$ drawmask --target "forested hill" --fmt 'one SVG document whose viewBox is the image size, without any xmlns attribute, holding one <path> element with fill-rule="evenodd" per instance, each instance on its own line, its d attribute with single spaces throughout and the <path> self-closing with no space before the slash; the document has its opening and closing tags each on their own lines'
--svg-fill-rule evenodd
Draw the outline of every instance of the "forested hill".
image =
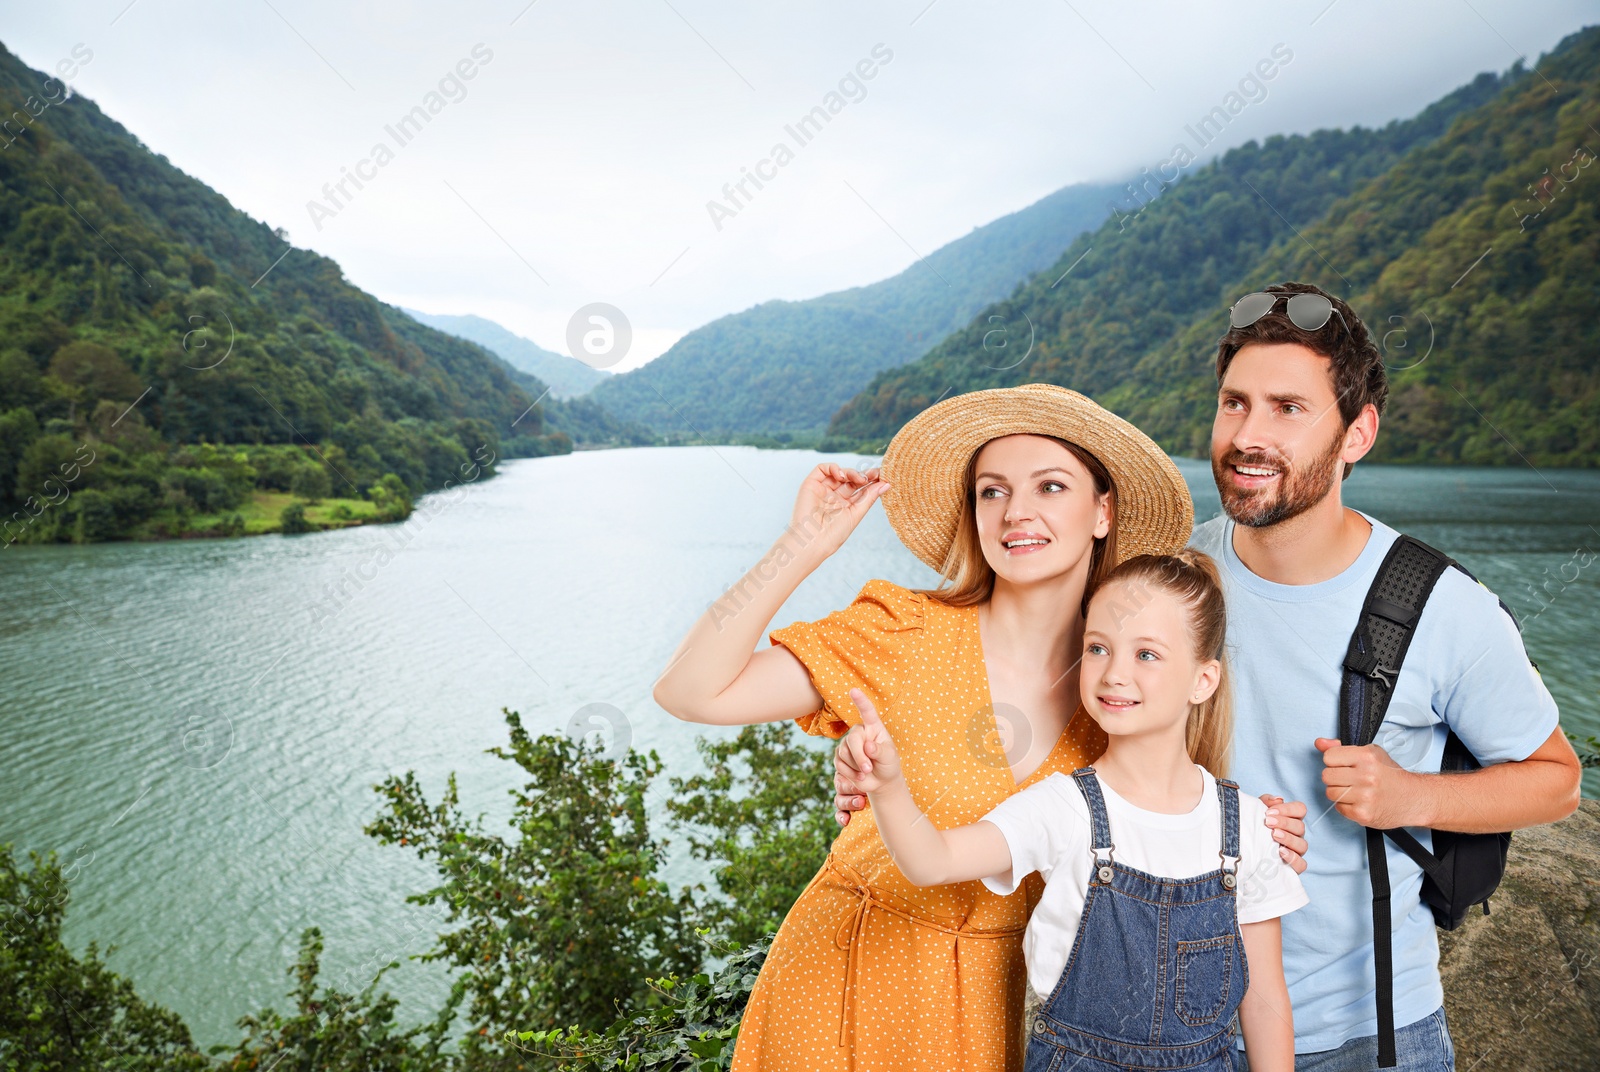
<svg viewBox="0 0 1600 1072">
<path fill-rule="evenodd" d="M 715 436 L 732 432 L 819 433 L 832 414 L 879 371 L 911 360 L 963 325 L 984 305 L 1010 292 L 1031 273 L 1052 262 L 1065 243 L 1104 220 L 1118 187 L 1080 184 L 1060 190 L 1023 209 L 985 225 L 929 254 L 900 274 L 877 283 L 798 302 L 774 300 L 719 319 L 690 332 L 663 355 L 639 369 L 601 381 L 588 396 L 615 413 L 670 435 Z"/>
<path fill-rule="evenodd" d="M 1600 168 L 1591 168 L 1600 144 L 1600 27 L 1569 37 L 1528 72 L 1520 63 L 1503 76 L 1483 75 L 1407 122 L 1251 142 L 1181 181 L 1069 246 L 1056 264 L 1011 298 L 983 310 L 969 325 L 916 362 L 882 373 L 834 416 L 829 445 L 880 447 L 908 418 L 943 395 L 1037 380 L 1081 389 L 1139 425 L 1176 453 L 1204 456 L 1215 400 L 1213 357 L 1229 305 L 1242 293 L 1285 278 L 1312 281 L 1350 301 L 1383 342 L 1394 387 L 1375 459 L 1501 464 L 1600 465 L 1600 329 L 1593 314 L 1600 299 Z M 1033 352 L 1013 369 L 1018 348 L 1032 333 Z M 1081 258 L 1070 276 L 1052 289 L 1051 281 Z M 984 344 L 1007 341 L 1007 360 Z"/>
<path fill-rule="evenodd" d="M 423 326 L 346 282 L 336 262 L 288 243 L 283 234 L 233 208 L 223 196 L 169 164 L 97 107 L 0 48 L 0 111 L 14 115 L 0 146 L 0 526 L 0 543 L 237 531 L 276 527 L 251 514 L 251 503 L 263 496 L 348 499 L 340 519 L 405 513 L 410 495 L 488 470 L 483 459 L 571 449 L 566 436 L 545 435 L 540 408 L 522 415 L 541 391 L 477 346 Z"/>
<path fill-rule="evenodd" d="M 441 331 L 464 338 L 485 348 L 516 369 L 530 374 L 549 386 L 551 398 L 572 398 L 585 393 L 610 374 L 594 368 L 575 358 L 549 351 L 493 321 L 474 315 L 429 314 L 406 308 L 408 314 L 420 322 Z"/>
</svg>

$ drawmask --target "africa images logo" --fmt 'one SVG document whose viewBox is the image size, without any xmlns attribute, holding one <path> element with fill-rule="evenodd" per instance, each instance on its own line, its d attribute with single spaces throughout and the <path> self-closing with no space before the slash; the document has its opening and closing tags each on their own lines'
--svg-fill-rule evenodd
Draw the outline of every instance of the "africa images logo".
<svg viewBox="0 0 1600 1072">
<path fill-rule="evenodd" d="M 382 141 L 375 143 L 367 156 L 357 161 L 353 168 L 341 167 L 341 178 L 323 185 L 322 192 L 325 202 L 314 199 L 308 200 L 306 208 L 316 231 L 322 231 L 324 219 L 331 219 L 350 204 L 356 195 L 347 188 L 353 184 L 357 193 L 379 176 L 379 168 L 385 167 L 396 159 L 396 151 L 410 144 L 433 118 L 443 112 L 447 104 L 459 104 L 469 96 L 466 82 L 475 78 L 482 66 L 487 66 L 495 55 L 484 43 L 478 43 L 439 80 L 436 88 L 424 94 L 420 103 L 384 129 L 395 148 Z"/>
<path fill-rule="evenodd" d="M 718 232 L 722 230 L 724 220 L 731 219 L 750 204 L 766 182 L 777 179 L 780 169 L 796 160 L 797 151 L 812 143 L 825 126 L 849 104 L 864 101 L 868 94 L 866 82 L 876 77 L 882 66 L 887 66 L 894 58 L 894 52 L 883 43 L 873 45 L 869 53 L 838 81 L 836 88 L 827 92 L 820 103 L 783 128 L 794 148 L 780 140 L 752 167 L 741 167 L 741 178 L 722 187 L 723 200 L 708 200 L 706 207 L 711 221 Z"/>
</svg>

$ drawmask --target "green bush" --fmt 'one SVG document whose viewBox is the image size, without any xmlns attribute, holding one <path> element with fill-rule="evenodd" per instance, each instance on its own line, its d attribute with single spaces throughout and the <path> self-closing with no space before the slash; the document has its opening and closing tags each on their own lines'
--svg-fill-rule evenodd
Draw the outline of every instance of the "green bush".
<svg viewBox="0 0 1600 1072">
<path fill-rule="evenodd" d="M 825 803 L 832 790 L 832 753 L 784 722 L 744 727 L 734 739 L 699 738 L 696 743 L 709 771 L 686 779 L 672 778 L 673 794 L 666 804 L 669 814 L 684 827 L 693 856 L 712 863 L 720 894 L 701 909 L 721 941 L 750 945 L 775 930 L 822 863 L 839 828 Z"/>
<path fill-rule="evenodd" d="M 365 831 L 386 844 L 406 845 L 438 866 L 441 884 L 407 901 L 444 905 L 455 929 L 442 933 L 422 961 L 444 960 L 466 971 L 470 1026 L 462 1051 L 473 1068 L 514 1068 L 518 1061 L 501 1034 L 513 1024 L 571 1024 L 586 1029 L 603 1029 L 620 1015 L 649 1001 L 648 977 L 694 973 L 702 957 L 693 931 L 694 905 L 687 889 L 675 897 L 657 876 L 666 844 L 651 833 L 644 796 L 661 769 L 657 755 L 632 752 L 618 762 L 601 758 L 597 747 L 562 736 L 528 737 L 517 713 L 506 710 L 512 748 L 490 748 L 490 754 L 516 763 L 529 777 L 512 795 L 514 841 L 489 832 L 460 812 L 454 774 L 438 804 L 429 804 L 413 771 L 375 787 L 387 807 Z"/>
<path fill-rule="evenodd" d="M 229 480 L 226 475 L 212 468 L 201 466 L 192 468 L 170 468 L 162 479 L 163 486 L 166 490 L 181 492 L 186 502 L 201 512 L 214 513 L 237 508 L 244 500 L 244 493 Z"/>
<path fill-rule="evenodd" d="M 413 510 L 413 502 L 409 491 L 400 477 L 392 473 L 387 473 L 366 492 L 369 499 L 377 505 L 376 517 L 378 521 L 385 522 L 399 521 L 408 518 Z"/>
<path fill-rule="evenodd" d="M 516 1072 L 540 1069 L 709 1071 L 729 1068 L 738 1026 L 772 936 L 761 933 L 743 947 L 712 937 L 712 930 L 752 933 L 777 920 L 821 860 L 833 828 L 826 792 L 826 750 L 810 748 L 787 727 L 751 727 L 732 740 L 701 745 L 709 773 L 670 781 L 674 826 L 689 827 L 692 852 L 715 862 L 720 899 L 700 904 L 688 888 L 673 893 L 658 877 L 667 843 L 650 828 L 649 794 L 662 769 L 655 753 L 610 759 L 583 741 L 552 735 L 529 738 L 517 713 L 505 711 L 511 746 L 488 750 L 527 774 L 513 795 L 512 837 L 492 834 L 460 812 L 453 775 L 438 803 L 429 802 L 411 771 L 374 787 L 384 804 L 365 832 L 434 862 L 438 882 L 407 901 L 442 907 L 449 929 L 417 960 L 446 962 L 455 970 L 451 991 L 434 1016 L 413 1027 L 396 1024 L 397 1000 L 378 987 L 398 962 L 386 963 L 352 992 L 318 984 L 323 942 L 316 927 L 303 931 L 288 1013 L 269 1008 L 239 1018 L 240 1042 L 210 1047 L 214 1062 L 196 1052 L 186 1028 L 173 1013 L 141 1002 L 130 984 L 104 969 L 93 944 L 80 962 L 59 943 L 67 879 L 52 857 L 23 873 L 0 844 L 0 1070 L 221 1069 L 237 1072 Z M 746 896 L 752 904 L 740 913 L 730 903 Z"/>
<path fill-rule="evenodd" d="M 675 976 L 651 981 L 660 1002 L 640 1015 L 620 1018 L 601 1033 L 577 1028 L 508 1032 L 506 1041 L 573 1072 L 614 1072 L 652 1070 L 676 1072 L 719 1072 L 730 1068 L 740 1020 L 771 943 L 770 934 L 745 948 L 728 948 L 726 964 L 714 973 L 698 972 L 686 981 Z"/>
<path fill-rule="evenodd" d="M 323 942 L 320 930 L 312 926 L 302 933 L 299 955 L 288 973 L 297 981 L 289 995 L 295 1002 L 295 1012 L 285 1017 L 270 1007 L 236 1022 L 247 1034 L 236 1046 L 212 1046 L 208 1053 L 233 1052 L 220 1066 L 230 1072 L 250 1072 L 268 1068 L 285 1072 L 444 1072 L 457 1066 L 453 1058 L 442 1051 L 461 991 L 458 986 L 435 1021 L 401 1031 L 394 1022 L 398 1001 L 387 992 L 375 997 L 373 993 L 385 973 L 399 965 L 397 960 L 384 965 L 358 995 L 353 995 L 317 985 Z"/>
<path fill-rule="evenodd" d="M 84 1072 L 101 1069 L 174 1072 L 208 1069 L 212 1065 L 196 1048 L 188 1030 L 176 1014 L 138 998 L 132 983 L 106 968 L 93 941 L 80 959 L 62 943 L 61 928 L 69 896 L 68 884 L 56 854 L 30 853 L 31 869 L 21 870 L 9 844 L 0 843 L 0 908 L 3 912 L 4 945 L 0 945 L 0 1069 L 33 1072 Z"/>
<path fill-rule="evenodd" d="M 307 519 L 304 504 L 297 501 L 291 503 L 280 512 L 280 531 L 286 535 L 300 534 L 318 531 L 318 527 Z"/>
</svg>

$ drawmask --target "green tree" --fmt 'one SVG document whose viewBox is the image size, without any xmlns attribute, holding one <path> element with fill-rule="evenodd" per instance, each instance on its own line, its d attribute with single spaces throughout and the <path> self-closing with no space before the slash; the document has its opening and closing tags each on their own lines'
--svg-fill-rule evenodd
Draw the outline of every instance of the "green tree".
<svg viewBox="0 0 1600 1072">
<path fill-rule="evenodd" d="M 386 991 L 376 998 L 373 993 L 385 973 L 400 964 L 393 960 L 381 968 L 359 994 L 353 995 L 317 985 L 323 941 L 319 928 L 309 928 L 302 933 L 299 955 L 288 973 L 297 980 L 289 996 L 295 1001 L 295 1011 L 286 1017 L 269 1008 L 240 1018 L 236 1024 L 247 1032 L 221 1067 L 231 1072 L 249 1072 L 269 1068 L 277 1072 L 444 1072 L 457 1066 L 453 1058 L 442 1051 L 463 990 L 459 982 L 433 1022 L 402 1030 L 394 1023 L 397 1000 Z M 214 1055 L 229 1050 L 228 1046 L 214 1046 L 208 1051 Z"/>
<path fill-rule="evenodd" d="M 69 899 L 68 883 L 56 854 L 30 853 L 32 867 L 24 871 L 17 863 L 10 844 L 0 843 L 0 912 L 4 912 L 0 949 L 0 1068 L 28 1072 L 89 1072 L 104 1069 L 174 1072 L 207 1069 L 211 1064 L 196 1048 L 187 1028 L 175 1013 L 139 998 L 130 982 L 106 968 L 94 941 L 81 958 L 73 955 L 61 940 L 61 926 Z"/>
<path fill-rule="evenodd" d="M 618 762 L 567 736 L 528 737 L 516 713 L 505 711 L 512 747 L 489 750 L 530 776 L 512 795 L 512 839 L 493 835 L 460 814 L 453 775 L 440 802 L 430 806 L 411 772 L 375 787 L 384 803 L 366 833 L 435 861 L 439 885 L 407 900 L 443 906 L 452 925 L 420 959 L 446 961 L 457 970 L 449 996 L 433 1016 L 415 1027 L 396 1024 L 396 999 L 378 989 L 392 960 L 354 994 L 317 983 L 324 941 L 316 927 L 303 932 L 287 1014 L 269 1007 L 240 1018 L 241 1041 L 209 1048 L 228 1072 L 492 1072 L 559 1068 L 589 1072 L 655 1069 L 706 1072 L 728 1069 L 741 1016 L 771 940 L 765 935 L 743 946 L 699 939 L 692 924 L 700 916 L 687 889 L 674 898 L 656 876 L 667 844 L 650 833 L 646 796 L 661 767 L 658 757 L 631 751 Z M 53 856 L 22 872 L 0 847 L 0 1071 L 216 1068 L 197 1052 L 178 1017 L 139 999 L 130 984 L 105 970 L 92 943 L 81 962 L 64 950 L 59 934 L 67 900 L 67 878 Z M 725 826 L 702 837 L 703 853 L 740 862 L 716 872 L 722 896 L 751 898 L 750 929 L 776 922 L 825 849 L 832 820 L 825 798 L 826 750 L 810 748 L 787 727 L 767 726 L 703 748 L 711 773 L 671 782 L 685 822 Z M 470 997 L 468 1034 L 450 1049 L 452 1027 Z M 768 897 L 762 877 L 787 885 Z M 712 920 L 729 920 L 725 905 L 713 907 Z"/>
<path fill-rule="evenodd" d="M 601 1028 L 650 1000 L 647 977 L 695 972 L 700 962 L 700 944 L 693 935 L 693 905 L 688 890 L 675 899 L 657 876 L 666 844 L 650 832 L 645 797 L 661 766 L 658 756 L 630 751 L 621 761 L 604 760 L 595 746 L 561 736 L 529 737 L 517 713 L 505 710 L 512 746 L 487 751 L 522 768 L 529 780 L 513 791 L 512 840 L 490 833 L 461 813 L 453 774 L 438 805 L 430 805 L 413 771 L 377 786 L 387 808 L 365 831 L 384 843 L 405 845 L 436 862 L 441 883 L 407 901 L 444 906 L 455 929 L 443 933 L 422 960 L 444 960 L 469 973 L 470 1027 L 462 1050 L 473 1068 L 514 1069 L 522 1058 L 501 1036 L 511 1026 L 556 1025 Z"/>
<path fill-rule="evenodd" d="M 74 464 L 81 455 L 71 437 L 57 434 L 33 438 L 22 451 L 16 466 L 16 482 L 14 493 L 17 502 L 24 502 L 31 498 L 37 502 L 52 501 L 59 498 L 64 487 L 74 483 L 71 476 L 81 473 L 81 467 Z"/>
<path fill-rule="evenodd" d="M 326 469 L 319 465 L 305 465 L 296 470 L 290 484 L 291 494 L 315 504 L 330 496 L 332 492 L 331 481 Z"/>
<path fill-rule="evenodd" d="M 409 491 L 400 477 L 393 473 L 386 473 L 378 482 L 368 489 L 368 498 L 377 505 L 377 519 L 386 522 L 403 520 L 409 517 L 413 509 L 413 502 Z"/>
<path fill-rule="evenodd" d="M 131 402 L 144 390 L 140 380 L 116 351 L 96 342 L 80 340 L 69 343 L 55 352 L 49 364 L 49 374 L 64 384 L 81 389 L 86 400 L 109 399 Z"/>
<path fill-rule="evenodd" d="M 115 504 L 110 496 L 95 488 L 87 488 L 73 494 L 61 508 L 66 528 L 73 543 L 86 543 L 115 539 L 124 533 L 117 516 Z"/>
<path fill-rule="evenodd" d="M 726 948 L 727 962 L 714 972 L 702 971 L 686 980 L 673 976 L 651 981 L 659 1002 L 636 1015 L 620 1018 L 602 1032 L 578 1028 L 509 1031 L 507 1041 L 549 1060 L 568 1072 L 632 1072 L 636 1070 L 661 1070 L 665 1072 L 721 1072 L 730 1068 L 741 1018 L 770 947 L 770 936 L 743 948 Z"/>
<path fill-rule="evenodd" d="M 19 350 L 9 349 L 0 353 L 0 410 L 15 406 L 35 407 L 46 401 L 49 397 L 38 368 L 31 356 Z"/>
<path fill-rule="evenodd" d="M 1600 768 L 1600 738 L 1592 734 L 1586 738 L 1579 738 L 1568 731 L 1567 736 L 1572 744 L 1584 768 Z"/>
<path fill-rule="evenodd" d="M 670 815 L 682 824 L 693 856 L 712 862 L 721 898 L 703 907 L 703 913 L 723 939 L 745 946 L 774 931 L 822 863 L 838 830 L 832 811 L 823 805 L 832 790 L 832 751 L 814 747 L 788 723 L 747 726 L 732 740 L 701 737 L 696 743 L 709 768 L 707 774 L 671 779 L 674 795 L 666 804 Z"/>
<path fill-rule="evenodd" d="M 39 425 L 32 412 L 21 406 L 0 413 L 0 507 L 8 508 L 2 512 L 8 513 L 15 498 L 17 467 L 29 445 L 39 436 Z"/>
</svg>

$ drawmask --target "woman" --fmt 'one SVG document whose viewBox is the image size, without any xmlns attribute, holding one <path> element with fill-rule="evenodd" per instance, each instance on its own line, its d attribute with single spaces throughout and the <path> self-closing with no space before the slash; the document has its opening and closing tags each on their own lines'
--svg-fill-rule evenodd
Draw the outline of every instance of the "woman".
<svg viewBox="0 0 1600 1072">
<path fill-rule="evenodd" d="M 1049 384 L 956 395 L 916 416 L 890 443 L 881 473 L 820 464 L 801 486 L 790 525 L 765 557 L 694 625 L 653 690 L 658 704 L 682 720 L 723 726 L 794 719 L 808 732 L 837 738 L 860 721 L 849 690 L 861 687 L 901 745 L 907 783 L 922 809 L 940 829 L 972 822 L 1025 785 L 1084 766 L 1105 748 L 1104 736 L 1077 704 L 1085 591 L 1126 556 L 1177 551 L 1189 536 L 1194 511 L 1185 485 L 1172 461 L 1138 430 L 1077 393 Z M 844 829 L 774 940 L 741 1024 L 733 1072 L 805 1070 L 1018 1070 L 1023 1060 L 1023 931 L 1041 888 L 1037 875 L 1010 896 L 997 896 L 975 881 L 919 890 L 890 861 L 868 808 Z M 753 650 L 772 617 L 805 577 L 840 547 L 879 496 L 900 539 L 944 578 L 938 591 L 914 591 L 880 580 L 869 581 L 848 609 L 772 632 L 770 649 Z"/>
</svg>

